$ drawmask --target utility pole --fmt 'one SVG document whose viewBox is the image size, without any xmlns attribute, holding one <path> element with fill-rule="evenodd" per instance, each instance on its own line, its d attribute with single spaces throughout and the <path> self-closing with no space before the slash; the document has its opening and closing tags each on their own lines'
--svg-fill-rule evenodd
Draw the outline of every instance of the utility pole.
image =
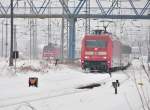
<svg viewBox="0 0 150 110">
<path fill-rule="evenodd" d="M 17 51 L 17 44 L 16 31 L 16 25 L 14 25 L 14 49 L 12 50 Z"/>
<path fill-rule="evenodd" d="M 51 18 L 48 18 L 48 46 L 51 41 Z M 51 1 L 49 4 L 48 11 L 48 13 L 51 17 Z"/>
<path fill-rule="evenodd" d="M 90 18 L 86 18 L 85 21 L 85 33 L 88 34 L 90 33 Z M 87 0 L 86 3 L 86 14 L 90 14 L 90 0 Z"/>
<path fill-rule="evenodd" d="M 3 20 L 2 23 L 2 58 L 3 56 L 3 36 L 4 38 L 3 33 Z"/>
<path fill-rule="evenodd" d="M 10 44 L 10 53 L 9 66 L 13 66 L 13 0 L 11 0 L 11 36 L 10 41 L 11 39 Z"/>
<path fill-rule="evenodd" d="M 64 42 L 65 44 L 64 40 L 65 42 L 64 38 L 66 38 L 66 50 L 68 50 L 68 20 L 64 18 L 64 16 L 66 13 L 64 10 L 64 8 L 62 8 L 62 14 L 63 16 L 61 24 L 61 38 L 60 45 L 61 43 L 60 48 L 60 54 L 61 52 L 60 56 L 61 54 L 60 58 L 62 62 L 64 59 Z M 65 3 L 68 7 L 68 4 L 69 0 L 64 0 Z M 67 36 L 65 36 L 65 29 L 66 27 L 66 32 Z M 75 6 L 75 3 L 74 4 Z"/>
<path fill-rule="evenodd" d="M 148 42 L 149 40 L 148 45 L 148 63 L 150 63 L 150 25 L 149 27 L 149 34 L 148 35 L 149 39 Z"/>
<path fill-rule="evenodd" d="M 61 51 L 61 61 L 63 61 L 64 57 L 64 17 L 62 19 L 61 27 L 62 25 L 61 30 L 61 40 L 60 45 L 61 43 L 60 47 Z M 63 16 L 64 16 L 64 8 L 62 8 L 62 12 Z"/>
<path fill-rule="evenodd" d="M 8 48 L 8 23 L 6 19 L 6 37 L 5 46 L 6 44 L 5 51 L 6 53 L 5 54 L 6 59 L 8 55 L 7 56 Z"/>
<path fill-rule="evenodd" d="M 33 49 L 32 46 L 32 42 L 33 30 L 33 26 L 34 28 L 33 24 L 34 25 L 32 17 L 30 20 L 29 18 L 30 30 L 30 50 L 29 55 L 30 53 L 29 58 L 30 56 L 30 62 L 32 58 Z M 31 5 L 30 8 L 30 14 L 33 14 L 33 10 Z M 33 4 L 31 2 L 30 0 L 30 4 Z"/>
<path fill-rule="evenodd" d="M 33 59 L 36 59 L 37 57 L 37 22 L 36 18 L 33 22 Z"/>
<path fill-rule="evenodd" d="M 31 19 L 29 19 L 29 22 L 30 26 L 29 24 L 30 28 L 30 53 L 29 51 L 30 61 L 31 59 L 31 51 L 32 53 L 31 47 L 31 42 L 32 44 L 31 39 L 32 41 L 31 37 L 32 33 L 31 30 L 32 32 L 31 27 L 32 29 Z"/>
</svg>

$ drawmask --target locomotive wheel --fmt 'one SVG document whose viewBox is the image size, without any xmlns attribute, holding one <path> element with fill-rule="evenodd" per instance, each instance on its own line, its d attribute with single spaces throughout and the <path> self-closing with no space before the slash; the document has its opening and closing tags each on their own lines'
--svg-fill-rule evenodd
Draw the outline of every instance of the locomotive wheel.
<svg viewBox="0 0 150 110">
<path fill-rule="evenodd" d="M 36 81 L 35 86 L 38 87 L 38 82 L 37 83 Z"/>
<path fill-rule="evenodd" d="M 108 73 L 111 71 L 107 68 L 106 71 Z"/>
<path fill-rule="evenodd" d="M 106 71 L 110 76 L 111 77 L 112 77 L 111 72 L 109 68 L 108 67 Z"/>
<path fill-rule="evenodd" d="M 82 69 L 84 73 L 88 73 L 87 70 L 89 69 L 85 68 L 82 68 Z"/>
<path fill-rule="evenodd" d="M 109 70 L 108 66 L 106 66 L 106 72 L 109 73 L 110 73 L 110 68 Z"/>
<path fill-rule="evenodd" d="M 82 67 L 82 70 L 86 70 L 86 66 L 84 64 L 80 67 Z"/>
<path fill-rule="evenodd" d="M 91 73 L 95 72 L 93 70 L 95 69 L 91 68 L 89 69 Z"/>
</svg>

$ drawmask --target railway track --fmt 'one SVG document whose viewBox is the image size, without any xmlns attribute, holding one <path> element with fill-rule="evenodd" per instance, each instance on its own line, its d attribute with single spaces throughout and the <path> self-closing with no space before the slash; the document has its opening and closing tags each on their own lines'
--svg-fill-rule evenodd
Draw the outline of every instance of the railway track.
<svg viewBox="0 0 150 110">
<path fill-rule="evenodd" d="M 44 93 L 32 94 L 27 95 L 23 96 L 13 97 L 5 99 L 1 99 L 0 102 L 0 110 L 4 110 L 2 109 L 10 107 L 15 106 L 19 106 L 26 102 L 29 103 L 36 102 L 40 101 L 47 100 L 60 97 L 70 95 L 77 94 L 89 91 L 91 89 L 77 89 L 81 86 L 84 86 L 89 84 L 93 84 L 91 83 L 93 82 L 86 84 L 81 84 L 73 88 L 66 88 L 62 89 L 52 90 L 48 92 L 48 91 Z M 97 83 L 101 85 L 101 86 L 107 84 L 105 83 L 109 80 L 106 81 L 107 77 L 106 79 L 104 79 L 100 81 L 95 82 L 93 83 Z"/>
<path fill-rule="evenodd" d="M 4 101 L 0 101 L 0 110 L 3 110 L 1 109 L 6 108 L 14 106 L 18 106 L 26 102 L 28 103 L 41 101 L 45 100 L 49 100 L 50 99 L 59 97 L 69 95 L 80 93 L 87 91 L 89 90 L 81 90 L 71 89 L 73 90 L 69 90 L 64 92 L 64 91 L 61 93 L 54 92 L 56 93 L 52 95 L 48 94 L 41 96 L 37 95 L 25 96 L 24 98 L 24 96 L 16 98 L 13 98 L 8 101 L 5 103 L 2 102 Z"/>
<path fill-rule="evenodd" d="M 79 86 L 84 86 L 88 84 L 83 85 L 85 84 L 82 85 L 79 85 L 78 87 L 70 89 L 70 88 L 63 89 L 59 90 L 54 90 L 53 92 L 49 92 L 36 94 L 32 94 L 25 96 L 16 97 L 9 99 L 9 98 L 6 100 L 0 100 L 0 110 L 4 110 L 2 109 L 15 106 L 19 106 L 25 103 L 25 102 L 28 103 L 37 102 L 45 100 L 53 99 L 54 98 L 58 98 L 64 96 L 76 94 L 78 94 L 89 91 L 91 89 L 78 89 Z M 98 81 L 95 83 L 102 85 L 100 86 L 107 85 L 110 87 L 109 85 L 110 85 L 113 79 L 107 79 L 106 77 L 106 79 L 99 81 Z M 125 80 L 121 81 L 120 80 L 121 84 L 125 82 L 126 80 L 127 82 L 126 78 Z"/>
<path fill-rule="evenodd" d="M 9 97 L 4 99 L 0 99 L 0 110 L 4 110 L 2 109 L 10 107 L 16 106 L 14 107 L 18 106 L 18 107 L 26 102 L 27 103 L 37 102 L 45 100 L 53 99 L 54 98 L 58 98 L 64 96 L 76 94 L 78 94 L 89 91 L 91 89 L 84 88 L 86 89 L 78 89 L 79 87 L 89 85 L 87 84 L 97 83 L 95 84 L 100 84 L 100 88 L 101 86 L 106 87 L 111 87 L 112 85 L 112 81 L 113 81 L 117 78 L 113 76 L 110 79 L 109 75 L 108 77 L 100 80 L 96 80 L 96 81 L 90 83 L 86 83 L 78 84 L 78 85 L 66 88 L 56 89 L 44 92 L 38 93 L 29 94 L 20 96 L 13 97 Z M 126 81 L 130 79 L 130 76 L 124 71 L 123 70 L 123 74 L 126 74 L 127 78 L 126 76 L 125 78 L 120 80 L 121 85 L 122 84 L 126 82 Z M 63 80 L 59 80 L 60 82 L 64 80 L 66 80 L 66 79 L 61 79 Z M 80 70 L 76 70 L 77 72 Z M 68 79 L 67 80 L 69 80 L 69 77 Z"/>
</svg>

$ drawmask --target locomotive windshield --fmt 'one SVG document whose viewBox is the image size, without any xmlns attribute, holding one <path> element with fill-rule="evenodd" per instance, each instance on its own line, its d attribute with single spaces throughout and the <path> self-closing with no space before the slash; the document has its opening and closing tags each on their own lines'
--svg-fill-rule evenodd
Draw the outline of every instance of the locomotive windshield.
<svg viewBox="0 0 150 110">
<path fill-rule="evenodd" d="M 105 48 L 106 46 L 106 41 L 102 40 L 86 40 L 86 43 L 85 43 L 87 47 L 92 47 L 90 48 L 94 47 Z"/>
</svg>

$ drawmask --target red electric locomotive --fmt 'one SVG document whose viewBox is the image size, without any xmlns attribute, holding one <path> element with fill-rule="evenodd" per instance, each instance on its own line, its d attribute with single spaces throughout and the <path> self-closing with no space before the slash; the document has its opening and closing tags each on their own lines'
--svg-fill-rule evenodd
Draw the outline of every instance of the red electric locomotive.
<svg viewBox="0 0 150 110">
<path fill-rule="evenodd" d="M 105 31 L 101 30 L 94 30 L 92 34 L 88 35 L 85 35 L 82 41 L 81 54 L 81 67 L 86 70 L 87 68 L 91 70 L 96 70 L 109 72 L 113 67 L 117 67 L 122 66 L 128 64 L 129 56 L 130 52 L 131 54 L 131 48 L 128 46 L 124 46 L 126 45 L 121 44 L 121 42 L 117 40 L 113 40 L 111 34 Z"/>
<path fill-rule="evenodd" d="M 43 51 L 43 58 L 46 59 L 47 59 L 51 57 L 52 58 L 56 58 L 60 57 L 60 49 L 56 44 L 50 43 L 48 45 L 44 46 Z"/>
</svg>

